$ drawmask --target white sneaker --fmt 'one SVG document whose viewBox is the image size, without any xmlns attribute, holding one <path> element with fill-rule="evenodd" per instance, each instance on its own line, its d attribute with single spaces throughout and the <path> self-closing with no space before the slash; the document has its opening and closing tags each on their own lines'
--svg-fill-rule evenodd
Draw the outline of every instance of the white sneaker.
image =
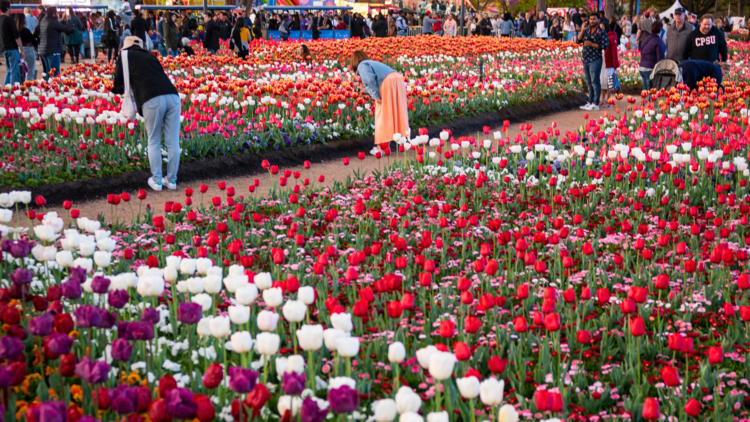
<svg viewBox="0 0 750 422">
<path fill-rule="evenodd" d="M 373 148 L 370 152 L 371 155 L 376 156 L 379 151 L 379 148 L 377 147 L 373 147 Z"/>
<path fill-rule="evenodd" d="M 148 185 L 155 191 L 162 191 L 162 184 L 159 180 L 159 182 L 155 181 L 154 180 L 151 176 L 148 180 Z"/>
<path fill-rule="evenodd" d="M 170 182 L 165 176 L 162 180 L 162 184 L 166 186 L 169 190 L 176 190 L 177 188 L 177 186 L 176 181 L 172 181 Z"/>
<path fill-rule="evenodd" d="M 597 105 L 593 104 L 587 109 L 590 111 L 596 111 L 600 110 L 600 107 Z"/>
<path fill-rule="evenodd" d="M 589 108 L 591 105 L 591 104 L 587 102 L 586 104 L 579 107 L 580 109 L 585 110 L 589 110 Z"/>
</svg>

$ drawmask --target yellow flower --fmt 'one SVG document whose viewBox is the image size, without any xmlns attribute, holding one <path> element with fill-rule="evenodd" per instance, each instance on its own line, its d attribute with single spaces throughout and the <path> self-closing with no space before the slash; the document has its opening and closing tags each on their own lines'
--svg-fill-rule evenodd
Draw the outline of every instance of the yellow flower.
<svg viewBox="0 0 750 422">
<path fill-rule="evenodd" d="M 132 386 L 140 382 L 141 380 L 140 376 L 135 372 L 132 372 L 128 377 L 128 384 Z"/>
<path fill-rule="evenodd" d="M 74 401 L 81 402 L 83 399 L 83 393 L 82 388 L 78 385 L 75 385 L 71 386 L 70 391 L 71 396 Z"/>
</svg>

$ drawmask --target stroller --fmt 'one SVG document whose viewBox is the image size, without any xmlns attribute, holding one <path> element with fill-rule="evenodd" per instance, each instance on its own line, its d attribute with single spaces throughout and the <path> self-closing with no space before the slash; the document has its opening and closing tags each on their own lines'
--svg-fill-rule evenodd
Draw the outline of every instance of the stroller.
<svg viewBox="0 0 750 422">
<path fill-rule="evenodd" d="M 681 68 L 678 62 L 670 59 L 665 59 L 658 62 L 655 66 L 650 76 L 650 87 L 657 90 L 664 89 L 665 91 L 677 86 L 682 80 Z"/>
</svg>

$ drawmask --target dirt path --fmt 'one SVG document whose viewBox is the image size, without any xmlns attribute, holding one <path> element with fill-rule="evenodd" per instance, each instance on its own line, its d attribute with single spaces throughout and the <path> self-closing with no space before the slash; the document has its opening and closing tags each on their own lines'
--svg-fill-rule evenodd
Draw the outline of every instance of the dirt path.
<svg viewBox="0 0 750 422">
<path fill-rule="evenodd" d="M 329 185 L 336 181 L 344 180 L 358 169 L 369 172 L 383 164 L 366 151 L 366 158 L 360 161 L 355 154 L 350 159 L 350 164 L 345 167 L 341 161 L 330 161 L 313 165 L 309 170 L 299 167 L 280 169 L 280 173 L 274 176 L 268 174 L 222 179 L 212 179 L 199 182 L 179 184 L 177 191 L 170 191 L 165 188 L 162 192 L 155 192 L 148 188 L 145 179 L 143 189 L 147 191 L 147 198 L 143 202 L 144 207 L 148 204 L 159 214 L 163 213 L 164 204 L 169 201 L 185 203 L 185 188 L 191 188 L 195 192 L 192 197 L 193 206 L 198 206 L 202 198 L 198 187 L 203 183 L 210 188 L 203 196 L 203 203 L 207 206 L 211 204 L 211 198 L 215 196 L 225 198 L 225 192 L 221 192 L 216 185 L 223 180 L 227 187 L 234 186 L 237 195 L 249 195 L 248 186 L 258 179 L 259 183 L 253 195 L 263 195 L 270 189 L 284 170 L 301 173 L 299 184 L 307 176 L 318 185 L 318 175 L 325 175 L 325 184 Z M 555 122 L 561 133 L 577 130 L 586 123 L 583 117 L 585 112 L 581 110 L 573 110 L 554 114 L 529 121 L 525 124 L 531 124 L 534 132 L 544 130 Z M 120 220 L 130 219 L 131 211 L 127 204 L 121 203 L 115 210 L 115 214 L 112 213 L 111 206 L 104 199 L 82 203 L 74 203 L 72 208 L 80 210 L 80 215 L 90 218 L 94 218 L 103 213 L 107 222 L 114 216 Z M 57 211 L 65 220 L 69 220 L 69 213 L 58 204 L 50 204 L 46 211 Z M 596 118 L 607 113 L 612 114 L 616 112 L 615 106 L 596 112 L 589 112 L 589 118 Z M 137 211 L 138 206 L 137 191 L 130 191 L 132 207 Z M 510 138 L 519 132 L 520 124 L 512 124 L 508 132 Z M 622 109 L 626 108 L 627 104 L 624 100 L 617 103 Z M 294 185 L 294 181 L 291 177 L 288 187 Z M 430 133 L 431 138 L 440 135 Z M 107 192 L 119 195 L 122 192 Z M 391 155 L 390 160 L 397 159 Z"/>
</svg>

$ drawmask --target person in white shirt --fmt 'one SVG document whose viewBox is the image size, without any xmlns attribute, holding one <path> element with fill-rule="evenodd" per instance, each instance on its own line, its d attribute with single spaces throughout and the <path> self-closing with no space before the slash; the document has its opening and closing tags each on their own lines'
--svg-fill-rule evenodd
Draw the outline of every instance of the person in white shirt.
<svg viewBox="0 0 750 422">
<path fill-rule="evenodd" d="M 123 23 L 122 27 L 124 28 L 125 25 L 130 25 L 132 21 L 133 17 L 132 10 L 130 5 L 129 0 L 123 0 L 119 11 L 118 16 L 122 19 Z"/>
</svg>

